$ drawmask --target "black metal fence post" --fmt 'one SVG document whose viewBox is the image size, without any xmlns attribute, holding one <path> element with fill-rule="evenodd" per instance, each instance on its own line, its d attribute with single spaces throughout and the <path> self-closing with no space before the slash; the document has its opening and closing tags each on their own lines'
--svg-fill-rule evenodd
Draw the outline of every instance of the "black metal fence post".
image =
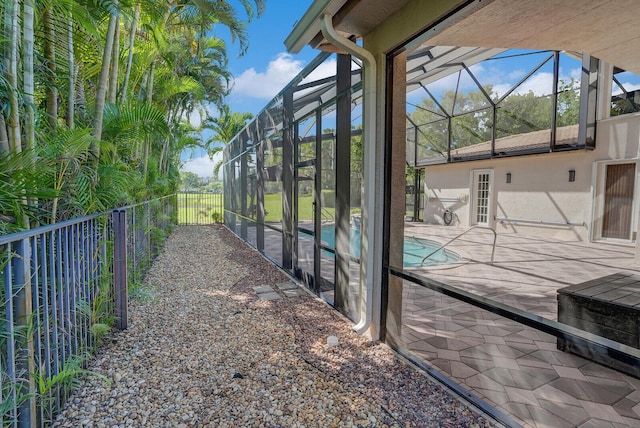
<svg viewBox="0 0 640 428">
<path fill-rule="evenodd" d="M 114 290 L 116 327 L 121 330 L 127 329 L 128 323 L 128 316 L 127 283 L 128 279 L 127 270 L 127 227 L 126 210 L 114 210 L 112 213 L 114 237 L 114 265 L 113 269 L 114 281 Z"/>
<path fill-rule="evenodd" d="M 349 303 L 352 298 L 349 291 L 350 273 L 350 257 L 349 259 L 351 230 L 350 221 L 351 195 L 351 116 L 352 100 L 350 91 L 351 83 L 351 55 L 337 55 L 337 93 L 340 94 L 336 102 L 337 115 L 336 120 L 335 183 L 335 270 L 334 274 L 335 294 L 335 306 L 344 314 L 348 313 Z"/>
<path fill-rule="evenodd" d="M 293 229 L 294 217 L 293 208 L 294 178 L 294 130 L 295 126 L 293 122 L 294 115 L 293 108 L 293 90 L 289 89 L 284 93 L 283 100 L 283 124 L 282 187 L 282 226 L 283 230 L 282 239 L 282 267 L 286 270 L 291 270 L 293 266 Z M 234 197 L 230 191 L 229 196 Z"/>
<path fill-rule="evenodd" d="M 33 335 L 28 331 L 33 324 L 32 313 L 33 315 L 30 260 L 31 252 L 30 240 L 26 238 L 19 241 L 16 246 L 16 256 L 12 258 L 14 278 L 14 282 L 19 288 L 15 297 L 15 322 L 19 325 L 27 327 L 27 333 L 19 342 L 19 348 L 16 353 L 16 362 L 17 374 L 22 378 L 20 394 L 28 394 L 29 398 L 20 404 L 17 427 L 36 427 L 35 381 L 30 375 L 35 372 Z M 12 298 L 9 294 L 8 299 Z"/>
</svg>

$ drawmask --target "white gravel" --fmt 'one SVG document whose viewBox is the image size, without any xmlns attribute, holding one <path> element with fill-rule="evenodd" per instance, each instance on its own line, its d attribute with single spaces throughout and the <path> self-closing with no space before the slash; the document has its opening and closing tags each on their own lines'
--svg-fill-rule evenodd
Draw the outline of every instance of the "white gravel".
<svg viewBox="0 0 640 428">
<path fill-rule="evenodd" d="M 309 295 L 266 301 L 259 300 L 252 288 L 259 285 L 272 285 L 289 280 L 285 275 L 222 226 L 181 226 L 174 231 L 147 278 L 151 298 L 132 300 L 130 307 L 130 326 L 126 331 L 113 334 L 87 368 L 110 378 L 111 384 L 89 376 L 69 401 L 53 425 L 61 427 L 95 426 L 100 427 L 190 427 L 195 426 L 224 427 L 467 427 L 490 426 L 489 422 L 470 410 L 423 374 L 399 361 L 386 345 L 373 343 L 351 331 L 351 324 L 321 301 Z M 339 337 L 339 346 L 330 348 L 325 344 L 328 335 Z"/>
</svg>

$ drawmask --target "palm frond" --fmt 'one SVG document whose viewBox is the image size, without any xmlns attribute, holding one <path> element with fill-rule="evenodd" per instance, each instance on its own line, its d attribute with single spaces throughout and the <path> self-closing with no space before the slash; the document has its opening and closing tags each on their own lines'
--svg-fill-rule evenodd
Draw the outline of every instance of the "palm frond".
<svg viewBox="0 0 640 428">
<path fill-rule="evenodd" d="M 111 209 L 120 205 L 124 205 L 134 202 L 132 196 L 132 192 L 134 185 L 138 180 L 135 172 L 128 170 L 123 164 L 117 164 L 113 165 L 100 165 L 98 169 L 98 175 L 99 179 L 97 185 L 96 192 L 101 206 L 105 209 Z"/>
<path fill-rule="evenodd" d="M 164 114 L 155 106 L 150 104 L 126 104 L 122 106 L 114 105 L 109 105 L 105 106 L 103 138 L 115 141 L 132 141 L 150 139 L 169 136 L 169 127 Z"/>
</svg>

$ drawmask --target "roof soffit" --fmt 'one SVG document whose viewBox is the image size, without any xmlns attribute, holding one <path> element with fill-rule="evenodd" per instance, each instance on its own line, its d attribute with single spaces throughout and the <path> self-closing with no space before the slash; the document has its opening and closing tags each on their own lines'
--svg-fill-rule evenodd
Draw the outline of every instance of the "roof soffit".
<svg viewBox="0 0 640 428">
<path fill-rule="evenodd" d="M 584 52 L 630 71 L 640 74 L 640 36 L 637 31 L 637 16 L 633 11 L 637 10 L 637 0 L 603 0 L 599 1 L 567 0 L 560 2 L 556 0 L 495 0 L 453 25 L 443 29 L 425 42 L 431 45 L 464 46 L 482 46 L 486 47 L 558 50 Z"/>
<path fill-rule="evenodd" d="M 635 73 L 640 74 L 640 35 L 637 31 L 637 0 L 538 0 L 493 0 L 485 2 L 466 16 L 440 27 L 433 35 L 420 40 L 422 44 L 448 46 L 474 46 L 492 48 L 517 48 L 584 52 Z M 326 9 L 319 14 L 314 27 L 309 27 L 305 35 L 306 41 L 316 48 L 324 50 L 332 50 L 321 34 L 319 28 L 319 19 L 325 12 L 332 13 L 336 30 L 346 37 L 363 37 L 411 2 L 416 7 L 420 7 L 416 0 L 317 0 L 314 4 L 326 3 L 334 10 Z"/>
</svg>

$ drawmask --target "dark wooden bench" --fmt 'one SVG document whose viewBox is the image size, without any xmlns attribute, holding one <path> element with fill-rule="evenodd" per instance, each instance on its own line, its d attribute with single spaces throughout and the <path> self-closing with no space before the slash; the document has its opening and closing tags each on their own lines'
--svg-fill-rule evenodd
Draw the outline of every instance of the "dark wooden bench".
<svg viewBox="0 0 640 428">
<path fill-rule="evenodd" d="M 626 273 L 617 273 L 557 290 L 558 308 L 558 321 L 563 323 L 635 348 L 640 349 L 640 276 Z M 629 371 L 629 367 L 621 366 L 619 362 L 611 360 L 607 355 L 594 355 L 594 352 L 575 343 L 562 339 L 558 339 L 558 349 L 573 353 L 638 377 L 638 368 Z"/>
</svg>

